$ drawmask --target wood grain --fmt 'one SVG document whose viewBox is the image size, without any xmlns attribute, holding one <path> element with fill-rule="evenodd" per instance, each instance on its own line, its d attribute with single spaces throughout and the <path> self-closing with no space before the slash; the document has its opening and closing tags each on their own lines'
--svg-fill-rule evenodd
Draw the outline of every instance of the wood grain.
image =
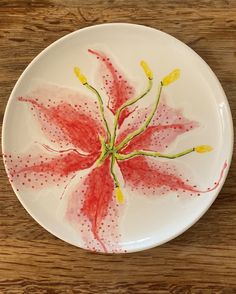
<svg viewBox="0 0 236 294">
<path fill-rule="evenodd" d="M 90 253 L 67 244 L 51 235 L 38 225 L 25 211 L 15 196 L 7 179 L 2 162 L 0 169 L 0 293 L 149 293 L 236 293 L 236 180 L 236 162 L 233 156 L 233 162 L 226 182 L 219 196 L 211 208 L 198 223 L 178 238 L 162 246 L 139 253 L 112 256 Z M 2 120 L 6 104 L 12 88 L 27 64 L 43 49 L 51 43 L 66 34 L 82 27 L 105 22 L 127 22 L 143 24 L 157 28 L 171 34 L 186 43 L 204 58 L 218 76 L 228 97 L 235 125 L 236 121 L 236 0 L 198 1 L 136 1 L 132 0 L 88 1 L 62 0 L 30 1 L 0 0 L 0 115 Z"/>
</svg>

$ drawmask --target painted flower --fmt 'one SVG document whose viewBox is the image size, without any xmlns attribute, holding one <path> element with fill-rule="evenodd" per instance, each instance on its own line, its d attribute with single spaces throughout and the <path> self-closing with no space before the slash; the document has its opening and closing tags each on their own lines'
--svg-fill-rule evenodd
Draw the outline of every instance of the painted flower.
<svg viewBox="0 0 236 294">
<path fill-rule="evenodd" d="M 171 191 L 184 192 L 190 195 L 202 193 L 184 177 L 171 160 L 195 152 L 202 153 L 212 151 L 211 147 L 207 145 L 193 147 L 174 154 L 169 154 L 165 151 L 179 136 L 194 129 L 198 124 L 184 117 L 181 111 L 168 106 L 162 94 L 163 89 L 176 81 L 180 75 L 179 69 L 174 70 L 159 82 L 157 92 L 150 106 L 145 108 L 140 107 L 139 101 L 149 95 L 153 85 L 154 74 L 145 61 L 141 61 L 140 65 L 147 83 L 146 89 L 141 94 L 137 95 L 134 87 L 107 56 L 101 52 L 90 50 L 88 51 L 97 58 L 99 65 L 99 82 L 103 87 L 98 91 L 78 67 L 74 68 L 74 78 L 78 78 L 90 95 L 89 99 L 76 91 L 52 85 L 43 86 L 23 97 L 18 97 L 19 102 L 23 102 L 30 106 L 34 116 L 40 124 L 43 142 L 36 142 L 31 151 L 24 155 L 5 154 L 10 179 L 19 190 L 23 187 L 34 189 L 42 189 L 46 186 L 53 185 L 64 188 L 61 196 L 67 195 L 67 204 L 66 219 L 79 230 L 84 241 L 85 247 L 92 250 L 104 252 L 120 252 L 119 241 L 120 237 L 118 221 L 122 208 L 126 202 L 126 190 L 140 190 L 144 196 L 163 195 Z M 216 188 L 217 182 L 212 189 Z M 108 102 L 104 100 L 107 96 Z"/>
</svg>

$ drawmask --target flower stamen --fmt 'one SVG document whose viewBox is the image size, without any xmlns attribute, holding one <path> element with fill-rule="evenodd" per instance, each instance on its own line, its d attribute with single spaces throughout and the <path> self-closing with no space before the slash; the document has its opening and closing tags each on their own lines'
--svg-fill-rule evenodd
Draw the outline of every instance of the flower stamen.
<svg viewBox="0 0 236 294">
<path fill-rule="evenodd" d="M 74 67 L 74 72 L 76 76 L 83 85 L 87 84 L 87 80 L 86 76 L 82 73 L 81 74 L 81 70 L 77 67 Z"/>
<path fill-rule="evenodd" d="M 146 62 L 142 60 L 140 63 L 141 67 L 143 68 L 144 72 L 148 78 L 148 79 L 152 80 L 153 78 L 153 73 Z"/>
<path fill-rule="evenodd" d="M 180 70 L 178 69 L 174 69 L 171 73 L 162 79 L 162 84 L 163 86 L 167 86 L 172 83 L 176 81 L 180 76 Z"/>
<path fill-rule="evenodd" d="M 211 146 L 207 145 L 201 145 L 196 147 L 195 146 L 194 150 L 199 153 L 204 153 L 212 151 L 213 149 Z"/>
<path fill-rule="evenodd" d="M 86 76 L 83 75 L 78 67 L 74 67 L 74 72 L 77 77 L 84 86 L 85 86 L 96 95 L 98 100 L 99 106 L 100 111 L 102 119 L 104 123 L 105 128 L 106 128 L 108 138 L 109 142 L 111 138 L 111 134 L 108 123 L 106 119 L 105 114 L 103 102 L 102 98 L 99 92 L 92 86 L 87 82 L 87 80 Z"/>
<path fill-rule="evenodd" d="M 124 196 L 119 186 L 117 187 L 116 188 L 116 197 L 117 201 L 119 204 L 123 204 L 124 202 Z"/>
</svg>

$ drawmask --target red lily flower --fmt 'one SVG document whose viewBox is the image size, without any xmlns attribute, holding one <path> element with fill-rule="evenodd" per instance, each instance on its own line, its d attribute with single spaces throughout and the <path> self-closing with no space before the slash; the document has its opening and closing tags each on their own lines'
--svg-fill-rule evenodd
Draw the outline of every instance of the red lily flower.
<svg viewBox="0 0 236 294">
<path fill-rule="evenodd" d="M 68 193 L 68 203 L 66 218 L 69 222 L 79 229 L 85 243 L 85 248 L 103 252 L 117 252 L 121 250 L 118 245 L 120 237 L 118 221 L 124 201 L 120 180 L 117 175 L 121 173 L 126 187 L 141 191 L 145 195 L 163 195 L 170 191 L 201 193 L 197 188 L 189 183 L 173 163 L 169 164 L 166 160 L 186 155 L 192 152 L 203 152 L 210 151 L 210 147 L 205 145 L 191 148 L 175 155 L 167 155 L 163 154 L 179 135 L 190 131 L 199 125 L 185 118 L 181 111 L 168 106 L 165 100 L 161 95 L 161 89 L 178 78 L 179 73 L 177 69 L 161 81 L 159 93 L 156 101 L 156 105 L 145 108 L 137 108 L 137 102 L 151 91 L 153 75 L 151 71 L 145 62 L 140 63 L 147 77 L 148 85 L 147 90 L 141 95 L 134 99 L 135 89 L 131 84 L 104 53 L 88 50 L 96 56 L 100 64 L 99 71 L 103 89 L 108 97 L 108 105 L 104 107 L 103 101 L 98 91 L 87 82 L 87 78 L 76 68 L 75 73 L 82 83 L 98 98 L 98 102 L 92 97 L 87 98 L 76 91 L 52 85 L 46 85 L 39 88 L 24 97 L 18 97 L 18 101 L 27 103 L 39 123 L 45 141 L 35 145 L 33 149 L 25 155 L 5 154 L 9 178 L 19 190 L 23 187 L 34 189 L 41 189 L 46 185 L 55 185 L 63 187 L 63 194 Z M 88 169 L 86 176 L 80 176 L 79 181 L 73 189 L 69 189 L 70 182 L 77 177 L 78 171 Z M 112 131 L 106 116 L 109 110 L 114 116 L 114 125 Z M 156 157 L 163 157 L 167 159 L 159 162 Z"/>
</svg>

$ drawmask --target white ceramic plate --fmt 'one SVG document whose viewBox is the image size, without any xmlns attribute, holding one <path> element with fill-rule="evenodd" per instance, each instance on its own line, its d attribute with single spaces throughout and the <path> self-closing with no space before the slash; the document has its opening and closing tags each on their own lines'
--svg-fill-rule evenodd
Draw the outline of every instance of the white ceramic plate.
<svg viewBox="0 0 236 294">
<path fill-rule="evenodd" d="M 80 247 L 101 252 L 131 252 L 145 249 L 162 244 L 179 235 L 196 222 L 208 209 L 218 194 L 225 180 L 231 159 L 233 140 L 232 118 L 226 97 L 218 80 L 207 64 L 193 51 L 183 43 L 169 35 L 154 29 L 138 25 L 117 23 L 94 26 L 71 33 L 52 44 L 35 58 L 20 77 L 11 94 L 4 117 L 3 136 L 3 150 L 6 169 L 14 191 L 24 207 L 37 222 L 54 235 L 67 242 Z M 134 104 L 121 110 L 114 137 L 114 116 L 121 106 L 135 98 Z M 97 94 L 96 90 L 100 93 L 102 102 Z"/>
</svg>

